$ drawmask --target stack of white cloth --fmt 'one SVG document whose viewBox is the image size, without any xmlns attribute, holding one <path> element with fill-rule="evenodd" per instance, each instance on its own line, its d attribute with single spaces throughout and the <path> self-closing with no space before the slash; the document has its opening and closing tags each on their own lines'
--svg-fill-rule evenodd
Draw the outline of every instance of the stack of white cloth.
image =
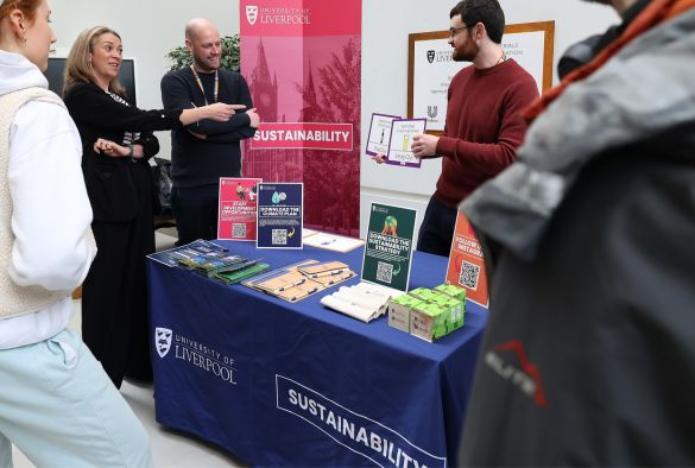
<svg viewBox="0 0 695 468">
<path fill-rule="evenodd" d="M 370 283 L 362 282 L 356 285 L 340 287 L 338 291 L 330 295 L 325 296 L 321 299 L 321 303 L 327 307 L 367 323 L 386 313 L 386 306 L 389 299 L 402 295 L 405 292 Z"/>
</svg>

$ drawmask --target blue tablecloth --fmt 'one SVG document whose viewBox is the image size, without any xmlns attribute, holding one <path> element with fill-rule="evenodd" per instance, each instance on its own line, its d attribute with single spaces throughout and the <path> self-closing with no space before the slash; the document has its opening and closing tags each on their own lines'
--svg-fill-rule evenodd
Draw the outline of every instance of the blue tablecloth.
<svg viewBox="0 0 695 468">
<path fill-rule="evenodd" d="M 194 434 L 225 449 L 251 465 L 274 466 L 373 466 L 428 467 L 454 465 L 461 425 L 471 387 L 473 369 L 487 315 L 483 309 L 468 303 L 464 328 L 432 344 L 389 327 L 384 317 L 368 325 L 323 307 L 318 300 L 336 289 L 332 288 L 293 305 L 239 285 L 229 287 L 188 271 L 149 262 L 149 274 L 152 334 L 159 343 L 152 352 L 155 383 L 156 418 L 159 424 Z M 274 269 L 311 258 L 322 261 L 338 259 L 360 272 L 362 248 L 345 255 L 307 247 L 302 251 L 256 250 L 252 243 L 219 241 L 232 252 L 251 258 L 263 257 Z M 446 258 L 416 252 L 410 287 L 431 286 L 442 283 L 446 268 Z M 358 278 L 343 284 L 358 283 Z"/>
</svg>

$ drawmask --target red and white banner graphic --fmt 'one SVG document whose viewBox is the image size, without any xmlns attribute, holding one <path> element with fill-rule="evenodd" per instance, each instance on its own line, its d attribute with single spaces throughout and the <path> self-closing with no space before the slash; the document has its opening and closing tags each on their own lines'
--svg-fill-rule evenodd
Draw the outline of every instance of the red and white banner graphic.
<svg viewBox="0 0 695 468">
<path fill-rule="evenodd" d="M 340 14 L 336 14 L 335 3 L 324 0 L 240 0 L 241 70 L 249 85 L 254 105 L 258 110 L 262 123 L 254 138 L 245 145 L 243 164 L 243 176 L 261 178 L 266 182 L 303 182 L 305 187 L 305 227 L 357 237 L 359 232 L 361 37 L 361 0 L 346 0 L 340 3 Z"/>
<path fill-rule="evenodd" d="M 296 123 L 263 122 L 252 141 L 250 150 L 265 149 L 316 149 L 338 151 L 353 151 L 353 128 L 351 124 L 313 123 L 308 122 Z"/>
</svg>

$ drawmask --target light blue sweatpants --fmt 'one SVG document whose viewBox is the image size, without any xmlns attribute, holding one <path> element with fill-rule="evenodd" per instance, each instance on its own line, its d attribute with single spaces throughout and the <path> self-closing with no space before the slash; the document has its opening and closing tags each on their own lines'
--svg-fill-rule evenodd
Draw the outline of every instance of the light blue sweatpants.
<svg viewBox="0 0 695 468">
<path fill-rule="evenodd" d="M 148 467 L 152 465 L 147 433 L 119 392 L 114 386 L 101 366 L 81 340 L 69 331 L 65 330 L 52 338 L 32 345 L 0 351 L 0 468 L 12 467 L 10 440 L 39 468 L 118 467 Z"/>
</svg>

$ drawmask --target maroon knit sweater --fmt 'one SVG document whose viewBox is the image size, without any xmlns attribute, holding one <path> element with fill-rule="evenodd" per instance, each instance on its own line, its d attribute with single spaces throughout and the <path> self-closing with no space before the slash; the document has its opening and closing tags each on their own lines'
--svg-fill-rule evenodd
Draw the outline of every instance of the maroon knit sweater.
<svg viewBox="0 0 695 468">
<path fill-rule="evenodd" d="M 538 96 L 537 86 L 531 75 L 511 59 L 493 67 L 482 70 L 469 66 L 457 73 L 451 82 L 448 93 L 448 106 L 445 131 L 437 145 L 437 154 L 442 156 L 442 171 L 437 183 L 435 195 L 445 205 L 455 207 L 482 183 L 498 174 L 515 160 L 515 150 L 523 141 L 526 125 L 519 113 Z"/>
</svg>

